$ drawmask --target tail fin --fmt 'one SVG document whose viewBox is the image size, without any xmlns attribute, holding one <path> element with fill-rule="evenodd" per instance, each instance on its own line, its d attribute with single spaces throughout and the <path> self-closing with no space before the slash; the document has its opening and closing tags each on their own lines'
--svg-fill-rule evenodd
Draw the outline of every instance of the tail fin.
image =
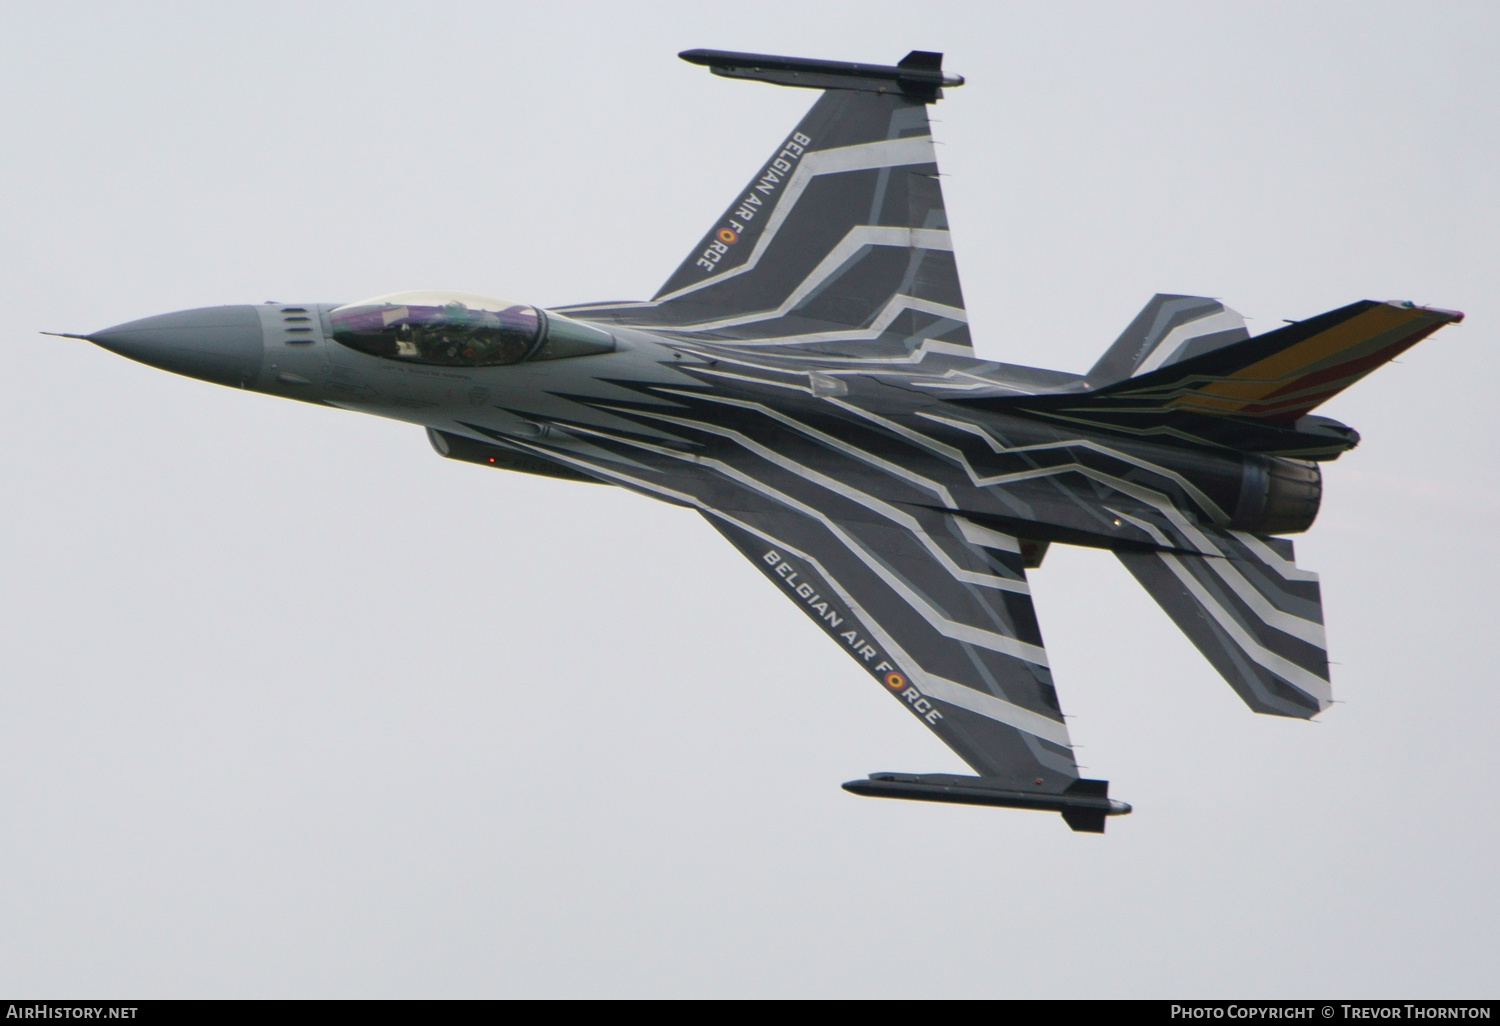
<svg viewBox="0 0 1500 1026">
<path fill-rule="evenodd" d="M 941 55 L 915 52 L 898 66 L 886 68 L 689 50 L 683 57 L 712 66 L 716 72 L 792 85 L 816 84 L 827 90 L 722 213 L 649 303 L 568 308 L 576 316 L 819 355 L 899 358 L 922 346 L 968 356 L 972 351 L 926 109 L 941 93 L 936 84 L 961 82 L 940 72 Z"/>
<path fill-rule="evenodd" d="M 1211 298 L 1157 293 L 1086 375 L 1086 381 L 1093 389 L 1116 383 L 1249 338 L 1242 316 Z"/>
</svg>

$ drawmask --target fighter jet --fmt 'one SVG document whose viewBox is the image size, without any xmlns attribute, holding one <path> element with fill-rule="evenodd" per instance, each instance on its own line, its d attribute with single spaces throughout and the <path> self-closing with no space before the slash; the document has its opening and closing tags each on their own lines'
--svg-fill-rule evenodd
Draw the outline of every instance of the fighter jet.
<svg viewBox="0 0 1500 1026">
<path fill-rule="evenodd" d="M 457 291 L 409 291 L 352 302 L 226 306 L 153 316 L 80 337 L 130 359 L 206 381 L 420 424 L 441 456 L 508 470 L 611 485 L 697 511 L 882 690 L 971 767 L 974 775 L 880 772 L 842 786 L 859 795 L 1057 811 L 1074 831 L 1103 833 L 1106 817 L 1131 811 L 1099 780 L 1081 777 L 1026 580 L 1054 543 L 1111 550 L 1255 713 L 1310 719 L 1331 703 L 1318 575 L 1296 565 L 1291 536 L 1312 526 L 1321 498 L 1320 466 L 1358 444 L 1354 429 L 1311 411 L 1461 314 L 1402 302 L 1361 301 L 1251 337 L 1241 316 L 1213 298 L 1156 294 L 1085 374 L 990 362 L 974 355 L 927 112 L 961 78 L 943 71 L 941 54 L 914 50 L 894 67 L 692 49 L 679 56 L 718 75 L 822 92 L 649 301 L 592 303 L 553 309 Z"/>
</svg>

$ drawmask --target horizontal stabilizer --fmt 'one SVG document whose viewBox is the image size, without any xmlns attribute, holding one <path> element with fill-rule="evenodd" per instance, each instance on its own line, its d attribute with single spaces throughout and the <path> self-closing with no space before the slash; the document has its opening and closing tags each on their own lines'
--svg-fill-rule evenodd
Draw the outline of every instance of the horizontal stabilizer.
<svg viewBox="0 0 1500 1026">
<path fill-rule="evenodd" d="M 1146 306 L 1085 376 L 1089 385 L 1096 389 L 1250 338 L 1242 316 L 1212 298 L 1158 293 Z"/>
<path fill-rule="evenodd" d="M 1108 781 L 1077 779 L 1062 794 L 1019 791 L 998 786 L 991 778 L 945 774 L 910 774 L 885 772 L 871 774 L 868 779 L 849 781 L 842 785 L 846 791 L 865 796 L 1060 812 L 1073 831 L 1103 833 L 1105 817 L 1131 813 L 1131 805 L 1108 798 Z"/>
<path fill-rule="evenodd" d="M 1164 552 L 1119 551 L 1115 554 L 1254 712 L 1307 719 L 1317 715 L 1332 701 L 1318 575 L 1295 566 L 1293 542 L 1280 538 L 1260 538 L 1239 532 L 1204 531 L 1224 557 Z"/>
</svg>

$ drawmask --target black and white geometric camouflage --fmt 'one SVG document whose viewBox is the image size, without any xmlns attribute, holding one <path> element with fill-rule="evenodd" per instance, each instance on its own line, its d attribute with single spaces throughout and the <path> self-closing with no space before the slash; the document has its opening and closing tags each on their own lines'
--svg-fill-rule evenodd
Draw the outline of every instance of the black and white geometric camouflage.
<svg viewBox="0 0 1500 1026">
<path fill-rule="evenodd" d="M 977 776 L 881 774 L 845 785 L 857 793 L 1060 810 L 1074 830 L 1102 831 L 1105 815 L 1129 810 L 1108 798 L 1105 782 L 1081 779 L 1026 580 L 1053 542 L 1110 548 L 1255 712 L 1308 718 L 1328 707 L 1331 694 L 1317 575 L 1296 567 L 1288 534 L 1310 527 L 1321 499 L 1317 460 L 1334 459 L 1359 441 L 1354 430 L 1309 411 L 1460 314 L 1397 303 L 1362 302 L 1252 338 L 1238 315 L 1213 298 L 1157 295 L 1085 375 L 999 364 L 974 357 L 926 108 L 960 80 L 942 72 L 940 55 L 915 52 L 894 68 L 690 50 L 684 57 L 724 75 L 825 90 L 649 301 L 586 304 L 549 311 L 456 293 L 408 293 L 345 305 L 234 307 L 156 317 L 89 336 L 114 351 L 199 377 L 423 424 L 443 455 L 506 468 L 617 485 L 698 511 L 885 690 L 969 765 Z"/>
</svg>

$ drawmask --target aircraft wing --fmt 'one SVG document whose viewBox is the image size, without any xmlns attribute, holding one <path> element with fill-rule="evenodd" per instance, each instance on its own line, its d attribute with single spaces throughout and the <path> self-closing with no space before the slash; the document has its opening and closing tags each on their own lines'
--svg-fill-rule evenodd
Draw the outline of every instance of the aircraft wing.
<svg viewBox="0 0 1500 1026">
<path fill-rule="evenodd" d="M 736 420 L 731 406 L 715 418 L 637 407 L 630 414 L 676 436 L 675 444 L 619 433 L 571 428 L 597 447 L 597 458 L 580 459 L 552 449 L 550 457 L 659 499 L 696 508 L 881 687 L 968 763 L 992 789 L 1059 796 L 1081 782 L 1053 684 L 1017 540 L 932 504 L 935 483 L 805 424 L 800 433 L 758 438 L 757 419 Z"/>
<path fill-rule="evenodd" d="M 927 512 L 884 519 L 833 509 L 852 500 L 843 498 L 814 505 L 788 491 L 748 484 L 746 493 L 717 496 L 718 506 L 703 508 L 704 516 L 788 598 L 886 690 L 979 774 L 1011 790 L 1061 792 L 1077 779 L 1078 771 L 1048 666 L 1017 543 L 1008 536 L 978 528 L 949 513 Z"/>
<path fill-rule="evenodd" d="M 858 359 L 877 365 L 975 363 L 926 106 L 938 98 L 936 89 L 866 88 L 864 78 L 826 77 L 826 68 L 802 69 L 828 88 L 712 224 L 649 302 L 590 304 L 562 309 L 571 317 L 635 327 L 788 357 Z M 787 59 L 691 52 L 716 66 L 748 57 L 751 65 Z M 940 54 L 911 54 L 928 66 L 905 70 L 941 79 Z"/>
</svg>

